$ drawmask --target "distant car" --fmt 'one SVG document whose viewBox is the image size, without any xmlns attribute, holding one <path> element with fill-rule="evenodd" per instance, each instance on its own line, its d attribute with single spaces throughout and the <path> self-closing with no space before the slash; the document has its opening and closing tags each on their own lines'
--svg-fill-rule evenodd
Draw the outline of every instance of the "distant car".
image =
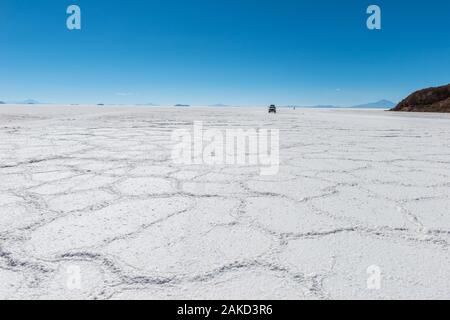
<svg viewBox="0 0 450 320">
<path fill-rule="evenodd" d="M 275 105 L 270 105 L 268 112 L 271 113 L 277 113 L 277 109 Z"/>
</svg>

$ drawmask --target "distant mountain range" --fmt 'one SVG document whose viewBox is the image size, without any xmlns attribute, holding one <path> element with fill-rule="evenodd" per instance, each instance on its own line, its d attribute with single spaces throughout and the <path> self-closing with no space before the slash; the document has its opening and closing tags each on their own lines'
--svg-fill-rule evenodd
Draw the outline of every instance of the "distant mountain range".
<svg viewBox="0 0 450 320">
<path fill-rule="evenodd" d="M 280 106 L 283 108 L 310 108 L 314 109 L 327 108 L 341 108 L 341 107 L 333 105 L 321 105 L 307 106 L 293 105 L 290 105 L 286 106 Z"/>
<path fill-rule="evenodd" d="M 306 107 L 308 108 L 317 108 L 321 109 L 322 107 L 322 109 L 331 108 L 340 108 L 342 107 L 331 105 L 317 105 L 313 106 Z"/>
<path fill-rule="evenodd" d="M 0 104 L 29 104 L 27 105 L 34 104 L 40 104 L 42 103 L 38 101 L 33 99 L 26 99 L 28 100 L 18 101 L 0 101 Z"/>
<path fill-rule="evenodd" d="M 210 107 L 228 107 L 230 106 L 225 104 L 220 103 L 216 104 L 210 105 Z"/>
<path fill-rule="evenodd" d="M 396 106 L 397 105 L 393 102 L 388 100 L 380 100 L 380 101 L 364 104 L 347 107 L 338 106 L 334 105 L 326 105 L 304 106 L 286 106 L 284 107 L 291 108 L 306 108 L 323 109 L 348 108 L 375 109 L 390 109 Z"/>
<path fill-rule="evenodd" d="M 379 101 L 347 107 L 344 107 L 332 105 L 326 105 L 304 106 L 295 106 L 297 105 L 283 106 L 286 108 L 308 108 L 323 109 L 346 108 L 377 109 L 390 109 L 395 107 L 396 103 L 384 99 Z M 36 100 L 32 99 L 28 99 L 21 101 L 0 101 L 0 104 L 21 104 L 30 105 L 43 104 Z M 229 105 L 218 103 L 218 104 L 211 105 L 208 107 L 230 107 Z M 175 107 L 190 107 L 190 104 L 176 104 Z M 138 104 L 144 106 L 159 106 L 158 104 L 150 103 L 144 104 Z"/>
<path fill-rule="evenodd" d="M 393 102 L 388 100 L 380 100 L 380 101 L 364 104 L 353 106 L 349 108 L 367 108 L 386 109 L 390 109 L 396 106 L 397 105 Z"/>
</svg>

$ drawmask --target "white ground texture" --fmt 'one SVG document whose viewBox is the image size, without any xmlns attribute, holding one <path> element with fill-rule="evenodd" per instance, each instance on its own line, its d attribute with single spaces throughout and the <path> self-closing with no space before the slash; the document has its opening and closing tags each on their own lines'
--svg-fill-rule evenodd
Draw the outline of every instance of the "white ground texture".
<svg viewBox="0 0 450 320">
<path fill-rule="evenodd" d="M 163 108 L 39 106 L 28 107 L 0 106 L 0 299 L 402 299 L 450 299 L 450 117 L 445 115 L 388 113 L 383 111 L 283 109 L 271 116 L 264 108 Z M 178 165 L 173 163 L 171 134 L 174 129 L 191 128 L 193 121 L 202 121 L 208 128 L 280 128 L 280 169 L 277 175 L 261 177 L 259 167 L 237 166 Z M 373 286 L 371 271 L 374 267 L 381 271 L 379 285 Z"/>
</svg>

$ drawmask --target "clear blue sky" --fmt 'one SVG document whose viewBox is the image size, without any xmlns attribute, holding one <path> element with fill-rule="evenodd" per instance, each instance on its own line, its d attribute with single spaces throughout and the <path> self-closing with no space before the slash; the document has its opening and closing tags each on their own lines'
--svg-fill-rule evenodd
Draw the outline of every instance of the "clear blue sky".
<svg viewBox="0 0 450 320">
<path fill-rule="evenodd" d="M 403 0 L 318 0 L 314 1 L 298 0 L 107 0 L 0 0 L 0 100 L 20 100 L 30 98 L 53 103 L 150 103 L 170 104 L 181 103 L 204 105 L 220 103 L 235 105 L 288 104 L 309 105 L 324 104 L 351 105 L 383 99 L 398 100 L 415 89 L 450 83 L 450 0 L 409 1 Z M 382 9 L 382 31 L 369 31 L 366 27 L 366 8 L 371 4 L 378 4 Z M 69 31 L 66 27 L 66 8 L 71 4 L 80 5 L 82 12 L 82 31 Z"/>
</svg>

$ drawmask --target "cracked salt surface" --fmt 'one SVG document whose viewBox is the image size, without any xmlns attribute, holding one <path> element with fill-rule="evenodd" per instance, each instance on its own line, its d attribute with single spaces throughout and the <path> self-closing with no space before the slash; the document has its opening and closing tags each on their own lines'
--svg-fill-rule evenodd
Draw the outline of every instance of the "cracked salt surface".
<svg viewBox="0 0 450 320">
<path fill-rule="evenodd" d="M 275 116 L 268 116 L 265 110 L 246 108 L 112 108 L 49 106 L 28 107 L 1 106 L 0 114 L 0 299 L 235 299 L 432 298 L 450 299 L 450 116 L 422 114 L 396 114 L 379 111 L 345 110 L 282 110 Z M 259 176 L 259 167 L 237 166 L 176 165 L 171 160 L 171 131 L 178 128 L 190 129 L 194 121 L 203 121 L 205 127 L 255 129 L 262 127 L 280 129 L 280 172 L 273 176 Z M 375 265 L 381 269 L 380 289 L 369 289 L 367 269 Z M 70 282 L 75 275 L 79 281 L 75 287 Z"/>
</svg>

